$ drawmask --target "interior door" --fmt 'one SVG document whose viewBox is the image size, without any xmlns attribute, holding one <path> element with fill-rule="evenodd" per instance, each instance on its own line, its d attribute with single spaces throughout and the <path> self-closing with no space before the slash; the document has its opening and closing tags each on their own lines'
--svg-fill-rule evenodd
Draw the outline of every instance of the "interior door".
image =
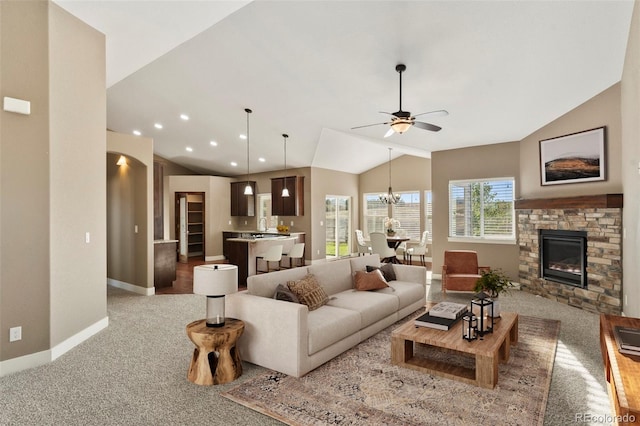
<svg viewBox="0 0 640 426">
<path fill-rule="evenodd" d="M 182 263 L 188 263 L 188 240 L 187 217 L 187 193 L 176 193 L 176 237 L 179 241 L 178 246 L 178 260 Z"/>
<path fill-rule="evenodd" d="M 328 195 L 325 199 L 326 245 L 326 257 L 331 258 L 348 257 L 351 253 L 351 226 L 350 197 L 346 196 L 333 196 Z"/>
</svg>

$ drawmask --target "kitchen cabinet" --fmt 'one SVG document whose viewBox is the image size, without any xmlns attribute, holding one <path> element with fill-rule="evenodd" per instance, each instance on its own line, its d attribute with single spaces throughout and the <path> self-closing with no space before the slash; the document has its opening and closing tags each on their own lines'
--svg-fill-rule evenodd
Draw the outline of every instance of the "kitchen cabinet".
<svg viewBox="0 0 640 426">
<path fill-rule="evenodd" d="M 272 204 L 272 215 L 277 216 L 304 216 L 304 176 L 289 176 L 280 178 L 271 178 Z M 282 197 L 282 191 L 285 186 L 285 182 L 290 195 L 289 197 Z"/>
<path fill-rule="evenodd" d="M 240 182 L 231 182 L 231 216 L 246 216 L 251 217 L 255 216 L 255 195 L 248 195 L 243 194 L 248 182 L 253 190 L 253 194 L 256 192 L 256 181 L 242 181 Z"/>
</svg>

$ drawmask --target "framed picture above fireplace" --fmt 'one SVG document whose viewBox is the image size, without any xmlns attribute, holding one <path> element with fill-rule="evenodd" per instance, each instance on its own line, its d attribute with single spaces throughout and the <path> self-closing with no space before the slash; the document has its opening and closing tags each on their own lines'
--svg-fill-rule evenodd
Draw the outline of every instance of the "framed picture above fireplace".
<svg viewBox="0 0 640 426">
<path fill-rule="evenodd" d="M 606 168 L 605 157 L 605 127 L 598 128 L 539 141 L 540 159 L 541 185 L 550 185 L 599 181 L 604 181 Z"/>
</svg>

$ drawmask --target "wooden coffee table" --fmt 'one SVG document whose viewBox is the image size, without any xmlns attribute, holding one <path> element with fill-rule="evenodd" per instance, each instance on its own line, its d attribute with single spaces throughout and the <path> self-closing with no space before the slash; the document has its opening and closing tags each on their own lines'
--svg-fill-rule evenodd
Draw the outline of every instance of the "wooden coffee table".
<svg viewBox="0 0 640 426">
<path fill-rule="evenodd" d="M 501 318 L 495 322 L 493 333 L 486 334 L 483 338 L 468 342 L 462 338 L 462 320 L 457 323 L 447 331 L 443 331 L 426 327 L 416 327 L 413 319 L 392 332 L 391 345 L 391 360 L 393 364 L 431 374 L 437 375 L 490 389 L 494 388 L 498 381 L 498 362 L 508 362 L 510 354 L 510 346 L 517 343 L 518 337 L 518 313 L 502 311 Z M 470 355 L 475 358 L 475 368 L 467 368 L 450 364 L 444 361 L 433 360 L 414 356 L 414 343 L 447 349 Z"/>
</svg>

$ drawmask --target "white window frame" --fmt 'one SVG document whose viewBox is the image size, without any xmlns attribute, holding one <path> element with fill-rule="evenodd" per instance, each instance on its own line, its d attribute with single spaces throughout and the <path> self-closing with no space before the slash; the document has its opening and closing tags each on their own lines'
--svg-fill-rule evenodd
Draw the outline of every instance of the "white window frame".
<svg viewBox="0 0 640 426">
<path fill-rule="evenodd" d="M 433 194 L 431 190 L 425 190 L 423 196 L 424 210 L 423 215 L 424 226 L 424 230 L 428 232 L 428 237 L 427 239 L 428 243 L 432 243 L 433 229 Z"/>
<path fill-rule="evenodd" d="M 421 239 L 422 219 L 421 198 L 421 191 L 416 190 L 414 191 L 406 191 L 396 192 L 400 195 L 401 199 L 403 195 L 409 194 L 416 195 L 418 199 L 418 205 L 416 218 L 418 223 L 417 232 L 409 233 L 408 236 L 413 240 L 419 241 Z M 398 209 L 398 204 L 391 205 L 392 217 L 400 222 L 400 229 L 406 229 L 406 220 L 404 224 L 403 221 L 396 212 L 397 207 Z"/>
<path fill-rule="evenodd" d="M 515 198 L 515 177 L 501 177 L 499 178 L 471 179 L 463 180 L 455 180 L 449 181 L 448 190 L 448 242 L 454 242 L 482 243 L 501 244 L 516 244 L 516 230 L 514 198 Z M 511 203 L 511 219 L 512 229 L 510 235 L 485 235 L 482 230 L 480 236 L 473 236 L 469 235 L 461 236 L 455 236 L 451 235 L 453 210 L 452 199 L 452 185 L 457 186 L 462 186 L 468 184 L 483 184 L 498 181 L 510 181 L 512 186 Z M 481 219 L 481 226 L 483 227 L 485 221 Z M 485 209 L 481 209 L 482 214 Z"/>
<path fill-rule="evenodd" d="M 362 206 L 363 217 L 362 230 L 365 238 L 368 239 L 371 232 L 384 232 L 384 219 L 389 216 L 388 211 L 388 206 L 385 205 L 386 209 L 383 215 L 372 215 L 368 214 L 367 205 L 367 197 L 373 197 L 378 199 L 380 193 L 363 193 Z M 376 226 L 376 229 L 369 229 L 368 224 L 369 218 L 373 218 L 373 221 L 380 224 L 379 229 Z"/>
</svg>

